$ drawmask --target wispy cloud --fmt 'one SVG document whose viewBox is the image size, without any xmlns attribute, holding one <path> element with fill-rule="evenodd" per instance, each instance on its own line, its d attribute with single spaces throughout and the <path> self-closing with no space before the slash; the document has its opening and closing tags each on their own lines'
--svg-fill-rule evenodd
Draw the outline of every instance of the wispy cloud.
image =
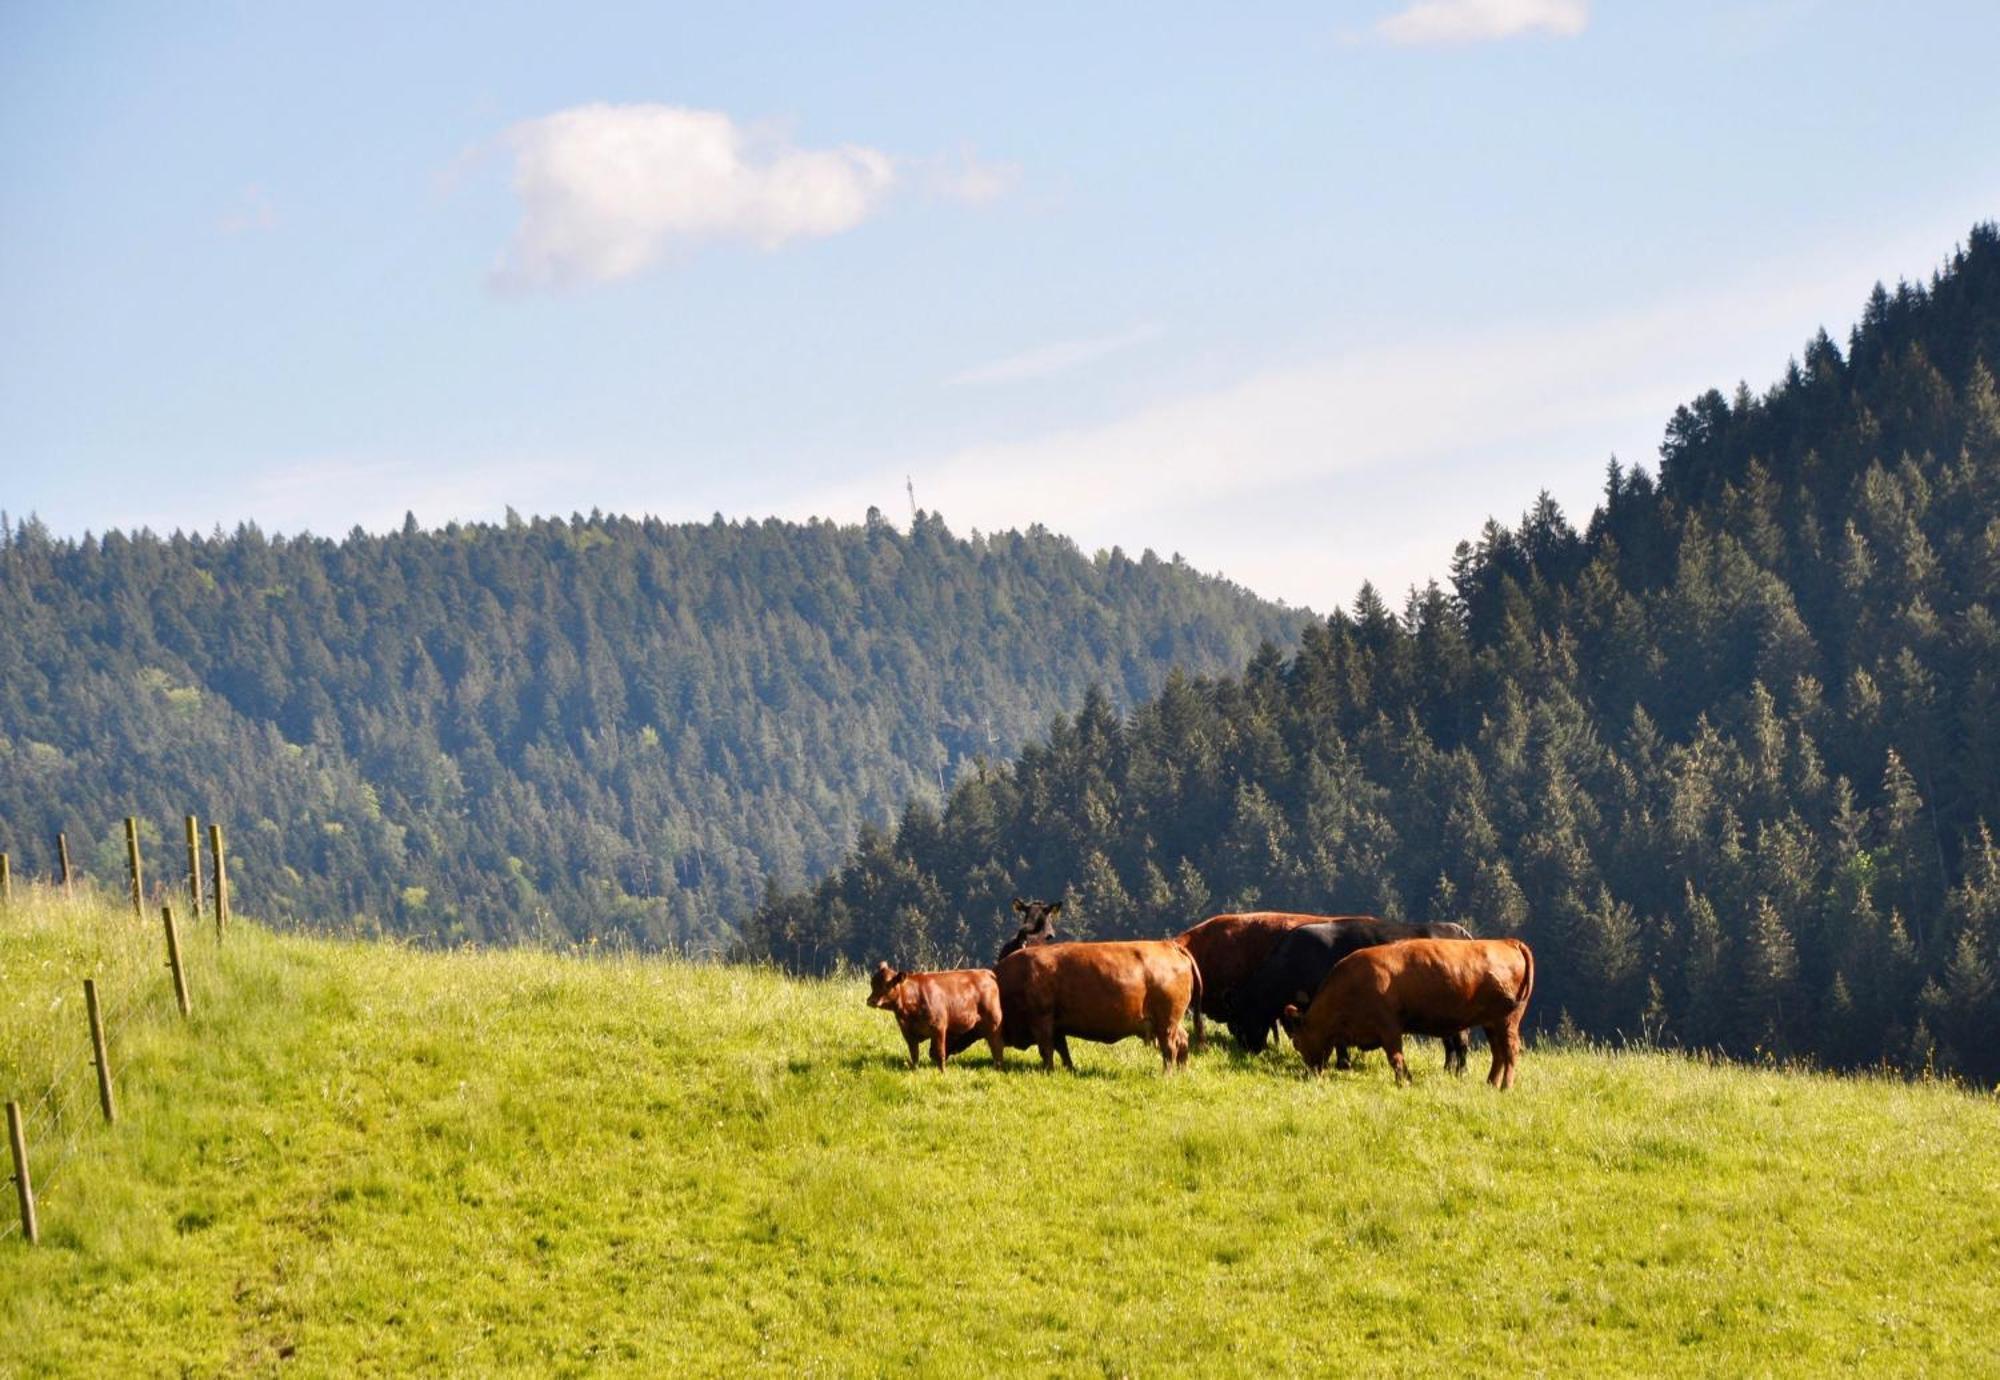
<svg viewBox="0 0 2000 1380">
<path fill-rule="evenodd" d="M 242 189 L 233 203 L 217 220 L 217 230 L 226 235 L 237 235 L 274 229 L 279 223 L 274 203 L 261 186 L 251 184 Z"/>
<path fill-rule="evenodd" d="M 1156 325 L 1143 325 L 1113 335 L 1052 343 L 958 372 L 945 380 L 947 385 L 1008 383 L 1054 375 L 1087 365 L 1110 355 L 1158 338 L 1163 330 Z"/>
<path fill-rule="evenodd" d="M 735 241 L 770 250 L 798 240 L 828 237 L 851 230 L 878 212 L 898 183 L 907 179 L 951 199 L 975 203 L 1001 196 L 1012 181 L 1010 168 L 979 163 L 968 151 L 948 159 L 910 160 L 858 143 L 817 149 L 798 147 L 770 126 L 740 124 L 724 113 L 656 104 L 591 104 L 514 125 L 501 140 L 513 159 L 513 184 L 522 219 L 494 275 L 499 286 L 514 288 L 560 287 L 616 281 L 704 244 Z"/>
<path fill-rule="evenodd" d="M 927 161 L 925 179 L 933 194 L 968 205 L 983 205 L 997 200 L 1011 192 L 1021 179 L 1022 172 L 1018 164 L 982 160 L 969 148 L 962 148 L 953 154 Z"/>
<path fill-rule="evenodd" d="M 1490 41 L 1537 33 L 1570 38 L 1582 33 L 1589 23 L 1590 0 L 1417 0 L 1375 24 L 1374 33 L 1390 42 L 1403 45 L 1456 44 Z"/>
<path fill-rule="evenodd" d="M 1392 591 L 1445 572 L 1453 544 L 1491 515 L 1512 519 L 1546 486 L 1581 521 L 1596 498 L 1606 455 L 1650 462 L 1671 409 L 1707 387 L 1769 381 L 1822 321 L 1841 334 L 1879 271 L 1926 269 L 1940 243 L 1928 234 L 1918 241 L 1827 249 L 1822 255 L 1759 267 L 1739 280 L 1593 319 L 1450 332 L 1402 341 L 1374 341 L 1160 401 L 1100 423 L 968 447 L 801 494 L 789 511 L 853 518 L 871 503 L 889 510 L 909 470 L 929 507 L 961 526 L 993 530 L 1042 522 L 1091 546 L 1177 550 L 1264 593 L 1323 608 L 1350 597 L 1365 577 Z"/>
</svg>

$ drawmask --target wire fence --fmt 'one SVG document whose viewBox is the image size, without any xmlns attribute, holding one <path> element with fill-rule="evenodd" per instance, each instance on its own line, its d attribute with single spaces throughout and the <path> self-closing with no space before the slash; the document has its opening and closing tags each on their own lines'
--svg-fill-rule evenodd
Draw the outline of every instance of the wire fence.
<svg viewBox="0 0 2000 1380">
<path fill-rule="evenodd" d="M 34 1202 L 39 1206 L 51 1192 L 67 1182 L 72 1164 L 92 1142 L 86 1133 L 103 1115 L 95 1074 L 96 1053 L 83 1012 L 59 997 L 52 1009 L 75 1023 L 74 1043 L 56 1065 L 33 1080 L 42 1085 L 39 1094 L 21 1106 L 21 1126 Z M 88 949 L 64 956 L 84 969 L 74 979 L 91 976 L 99 992 L 98 1016 L 110 1069 L 118 1070 L 131 1033 L 159 1014 L 171 984 L 165 969 L 171 966 L 157 947 L 161 931 L 144 924 L 143 914 L 106 930 L 107 946 L 94 962 Z M 107 891 L 91 897 L 75 894 L 71 886 L 59 883 L 29 885 L 25 895 L 0 897 L 0 906 L 10 910 L 19 904 L 44 906 L 42 923 L 48 923 L 52 911 L 60 924 L 95 910 L 106 915 L 121 902 Z M 0 1243 L 25 1232 L 22 1217 L 13 1216 L 0 1227 Z M 103 990 L 106 971 L 122 979 L 119 989 L 107 995 Z M 168 890 L 161 900 L 185 901 L 186 891 Z M 66 1042 L 73 1037 L 65 1032 L 56 1038 Z"/>
<path fill-rule="evenodd" d="M 29 1171 L 38 1207 L 66 1179 L 68 1168 L 87 1145 L 83 1133 L 92 1123 L 90 1118 L 102 1115 L 94 1077 L 86 1081 L 75 1077 L 96 1063 L 87 1028 L 80 1033 L 81 1050 L 59 1065 L 34 1103 L 22 1110 L 23 1135 L 29 1150 Z M 163 983 L 156 977 L 142 976 L 124 988 L 108 1010 L 100 1009 L 108 1061 L 117 1067 L 111 1056 L 122 1048 L 131 1024 L 127 1019 L 158 1003 Z M 23 1225 L 17 1216 L 0 1233 L 0 1242 L 20 1232 Z"/>
</svg>

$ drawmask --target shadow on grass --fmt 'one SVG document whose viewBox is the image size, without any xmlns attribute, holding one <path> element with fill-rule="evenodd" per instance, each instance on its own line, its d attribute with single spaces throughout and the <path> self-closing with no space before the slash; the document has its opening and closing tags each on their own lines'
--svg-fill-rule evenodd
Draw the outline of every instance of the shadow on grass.
<svg viewBox="0 0 2000 1380">
<path fill-rule="evenodd" d="M 890 1052 L 851 1054 L 839 1060 L 836 1066 L 853 1074 L 873 1070 L 909 1073 L 929 1073 L 934 1076 L 939 1072 L 926 1054 L 921 1057 L 914 1069 L 902 1053 Z M 989 1056 L 982 1050 L 975 1056 L 951 1055 L 945 1072 L 981 1070 L 994 1073 L 996 1067 Z M 1010 1057 L 1007 1063 L 996 1070 L 1001 1073 L 1015 1072 L 1026 1066 L 1016 1057 Z M 792 1071 L 799 1072 L 801 1063 L 812 1068 L 812 1061 L 795 1061 Z"/>
</svg>

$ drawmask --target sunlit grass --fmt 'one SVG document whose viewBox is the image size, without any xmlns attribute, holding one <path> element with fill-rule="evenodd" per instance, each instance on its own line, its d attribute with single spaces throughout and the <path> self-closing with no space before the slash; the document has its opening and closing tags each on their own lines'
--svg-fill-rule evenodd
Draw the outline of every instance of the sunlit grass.
<svg viewBox="0 0 2000 1380">
<path fill-rule="evenodd" d="M 1244 1058 L 1217 1044 L 1170 1080 L 1141 1046 L 1078 1046 L 1078 1075 L 993 1069 L 983 1051 L 961 1055 L 946 1074 L 907 1071 L 893 1021 L 864 1007 L 861 981 L 794 982 L 763 971 L 521 952 L 444 954 L 273 935 L 243 925 L 220 950 L 202 935 L 194 1020 L 182 1028 L 165 997 L 122 1038 L 119 1126 L 79 1125 L 72 1159 L 43 1202 L 44 1245 L 0 1242 L 0 1368 L 98 1374 L 255 1371 L 287 1357 L 312 1371 L 784 1371 L 1109 1374 L 1460 1371 L 1956 1372 L 1991 1366 L 1990 1324 L 2000 1297 L 2000 1104 L 1951 1087 L 1712 1066 L 1665 1055 L 1529 1050 L 1513 1094 L 1444 1076 L 1434 1042 L 1416 1053 L 1417 1086 L 1396 1090 L 1378 1056 L 1358 1073 L 1308 1080 L 1290 1053 Z M 76 957 L 15 916 L 7 920 L 7 953 L 47 951 L 49 964 L 10 984 L 0 1078 L 28 1086 L 53 1062 L 37 1041 L 81 1029 L 81 1011 L 46 1014 Z M 112 909 L 95 922 L 146 971 L 154 940 Z M 87 1067 L 75 1093 L 95 1115 Z"/>
</svg>

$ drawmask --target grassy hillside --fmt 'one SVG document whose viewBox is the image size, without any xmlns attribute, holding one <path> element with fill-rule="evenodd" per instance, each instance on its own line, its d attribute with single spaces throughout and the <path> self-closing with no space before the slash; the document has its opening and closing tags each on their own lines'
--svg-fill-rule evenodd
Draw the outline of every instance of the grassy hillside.
<svg viewBox="0 0 2000 1380">
<path fill-rule="evenodd" d="M 345 1370 L 570 1373 L 592 1370 L 1127 1374 L 1442 1370 L 1968 1371 L 1992 1364 L 1987 1323 L 2000 1303 L 2000 1102 L 1945 1086 L 1707 1066 L 1664 1055 L 1530 1050 L 1514 1095 L 1443 1076 L 1434 1043 L 1419 1052 L 1417 1086 L 1397 1091 L 1378 1055 L 1356 1073 L 1309 1081 L 1291 1055 L 1241 1058 L 1216 1045 L 1171 1081 L 1137 1045 L 1083 1048 L 1078 1076 L 996 1070 L 972 1053 L 945 1074 L 905 1071 L 890 1019 L 864 1008 L 862 983 L 609 956 L 431 952 L 240 931 L 190 936 L 196 1015 L 183 1029 L 157 972 L 156 931 L 112 910 L 32 904 L 0 920 L 0 1082 L 33 1096 L 83 1040 L 78 968 L 141 995 L 115 1033 L 122 1121 L 99 1127 L 86 1067 L 62 1084 L 60 1125 L 40 1132 L 43 1158 L 72 1149 L 43 1198 L 44 1244 L 0 1241 L 0 1372 L 93 1374 Z"/>
</svg>

